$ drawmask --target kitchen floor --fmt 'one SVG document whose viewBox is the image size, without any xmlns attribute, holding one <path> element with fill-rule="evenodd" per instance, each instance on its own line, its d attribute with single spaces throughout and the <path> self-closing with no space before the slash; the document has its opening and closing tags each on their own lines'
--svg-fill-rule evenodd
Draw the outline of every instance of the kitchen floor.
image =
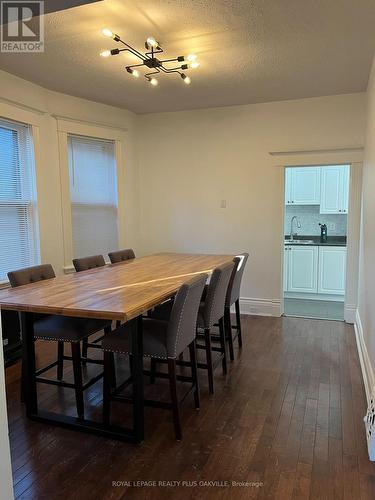
<svg viewBox="0 0 375 500">
<path fill-rule="evenodd" d="M 335 320 L 344 320 L 344 302 L 316 300 L 300 299 L 284 298 L 284 315 L 289 316 Z"/>
</svg>

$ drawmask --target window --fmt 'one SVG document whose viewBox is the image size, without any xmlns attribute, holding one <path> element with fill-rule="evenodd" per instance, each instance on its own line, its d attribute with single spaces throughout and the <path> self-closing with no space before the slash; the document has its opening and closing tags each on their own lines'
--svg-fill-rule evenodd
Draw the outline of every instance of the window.
<svg viewBox="0 0 375 500">
<path fill-rule="evenodd" d="M 117 211 L 117 190 L 114 142 L 73 135 L 68 135 L 70 185 L 72 224 L 73 254 L 74 258 L 97 254 L 105 255 L 110 251 L 118 247 Z"/>
<path fill-rule="evenodd" d="M 7 272 L 40 263 L 39 240 L 38 234 L 35 177 L 34 156 L 31 130 L 29 126 L 0 120 L 0 281 L 7 280 Z"/>
</svg>

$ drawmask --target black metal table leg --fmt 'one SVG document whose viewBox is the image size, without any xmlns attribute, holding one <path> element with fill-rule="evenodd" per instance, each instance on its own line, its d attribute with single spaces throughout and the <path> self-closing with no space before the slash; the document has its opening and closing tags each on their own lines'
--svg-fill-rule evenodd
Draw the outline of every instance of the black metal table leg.
<svg viewBox="0 0 375 500">
<path fill-rule="evenodd" d="M 26 406 L 26 413 L 28 417 L 38 414 L 37 394 L 35 369 L 35 351 L 33 319 L 33 313 L 27 312 L 21 312 L 20 315 L 22 335 L 23 345 L 23 357 L 24 379 L 22 382 L 24 385 L 24 395 Z"/>
<path fill-rule="evenodd" d="M 132 365 L 133 373 L 132 371 L 133 383 L 133 402 L 134 406 L 133 411 L 133 426 L 136 442 L 141 443 L 144 439 L 144 404 L 143 381 L 143 337 L 142 316 L 137 317 L 137 327 L 132 330 L 132 347 L 133 361 Z"/>
</svg>

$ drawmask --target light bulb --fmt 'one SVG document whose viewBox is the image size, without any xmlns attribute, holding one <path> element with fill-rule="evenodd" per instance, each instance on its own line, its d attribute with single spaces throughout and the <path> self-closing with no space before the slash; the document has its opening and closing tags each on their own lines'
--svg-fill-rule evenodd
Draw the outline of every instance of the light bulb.
<svg viewBox="0 0 375 500">
<path fill-rule="evenodd" d="M 150 80 L 150 84 L 154 86 L 157 86 L 158 84 L 158 80 L 155 78 L 151 78 Z"/>
<path fill-rule="evenodd" d="M 102 51 L 100 54 L 100 56 L 106 58 L 110 56 L 111 55 L 111 51 L 109 50 L 104 50 L 106 51 Z"/>
<path fill-rule="evenodd" d="M 195 69 L 199 67 L 200 65 L 201 64 L 197 61 L 192 61 L 194 62 L 189 63 L 189 67 L 193 69 Z"/>
<path fill-rule="evenodd" d="M 137 70 L 133 70 L 132 72 L 132 76 L 134 76 L 136 78 L 140 77 L 139 76 L 139 72 Z"/>
<path fill-rule="evenodd" d="M 197 59 L 197 55 L 195 54 L 189 54 L 186 59 L 188 60 L 186 61 L 193 62 Z"/>
<path fill-rule="evenodd" d="M 147 40 L 147 44 L 152 47 L 156 48 L 158 46 L 158 42 L 152 37 L 148 37 Z"/>
<path fill-rule="evenodd" d="M 106 28 L 105 28 L 103 29 L 102 30 L 102 34 L 107 37 L 112 38 L 113 38 L 113 33 L 110 29 Z"/>
<path fill-rule="evenodd" d="M 186 76 L 186 78 L 184 78 L 184 83 L 188 85 L 192 82 L 191 81 L 190 77 Z"/>
</svg>

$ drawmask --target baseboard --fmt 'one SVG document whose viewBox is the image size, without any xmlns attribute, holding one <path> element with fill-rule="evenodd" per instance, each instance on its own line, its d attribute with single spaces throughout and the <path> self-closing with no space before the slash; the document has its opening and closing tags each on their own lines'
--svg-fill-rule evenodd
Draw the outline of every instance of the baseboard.
<svg viewBox="0 0 375 500">
<path fill-rule="evenodd" d="M 272 316 L 281 317 L 281 304 L 280 300 L 263 299 L 253 298 L 246 298 L 242 297 L 244 298 L 240 298 L 240 306 L 241 314 L 252 315 L 268 316 Z"/>
<path fill-rule="evenodd" d="M 364 341 L 363 329 L 360 316 L 357 309 L 354 326 L 357 345 L 361 368 L 365 389 L 368 406 L 370 403 L 370 399 L 372 394 L 374 394 L 375 381 L 374 374 L 370 361 L 366 345 Z"/>
<path fill-rule="evenodd" d="M 344 319 L 346 323 L 353 324 L 355 325 L 356 321 L 357 308 L 355 305 L 351 305 L 347 304 L 349 305 L 345 305 L 344 315 Z"/>
</svg>

